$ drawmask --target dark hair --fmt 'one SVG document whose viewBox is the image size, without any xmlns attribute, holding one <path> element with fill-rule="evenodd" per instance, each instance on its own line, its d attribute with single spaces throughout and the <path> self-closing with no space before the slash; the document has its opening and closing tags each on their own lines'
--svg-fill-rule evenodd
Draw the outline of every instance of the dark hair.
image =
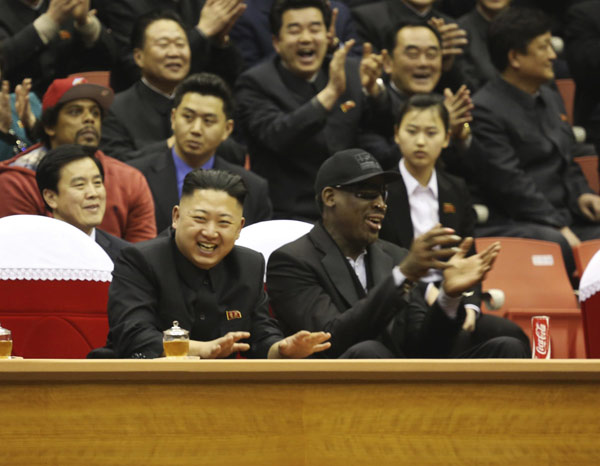
<svg viewBox="0 0 600 466">
<path fill-rule="evenodd" d="M 331 21 L 332 10 L 328 3 L 323 0 L 275 0 L 272 5 L 269 16 L 269 20 L 271 31 L 274 36 L 279 37 L 279 33 L 282 25 L 282 17 L 285 12 L 292 9 L 301 9 L 314 7 L 321 11 L 326 28 L 329 28 Z"/>
<path fill-rule="evenodd" d="M 502 73 L 508 66 L 508 54 L 510 50 L 515 50 L 523 54 L 527 53 L 527 47 L 532 40 L 541 35 L 551 31 L 552 24 L 548 16 L 536 9 L 511 7 L 502 12 L 493 19 L 489 27 L 488 46 L 491 60 L 495 67 Z"/>
<path fill-rule="evenodd" d="M 442 39 L 440 34 L 438 30 L 434 27 L 425 21 L 418 20 L 414 19 L 415 20 L 408 20 L 397 23 L 395 26 L 387 31 L 385 39 L 385 43 L 390 54 L 391 54 L 397 45 L 397 40 L 398 32 L 402 29 L 408 27 L 414 28 L 421 27 L 431 30 L 437 39 L 441 49 L 442 45 Z"/>
<path fill-rule="evenodd" d="M 444 99 L 441 95 L 432 93 L 433 94 L 415 94 L 408 99 L 401 108 L 397 115 L 396 122 L 396 126 L 400 125 L 404 117 L 410 110 L 417 109 L 425 109 L 435 107 L 443 123 L 446 132 L 449 130 L 450 122 L 449 112 L 444 104 Z"/>
<path fill-rule="evenodd" d="M 197 190 L 212 190 L 223 191 L 238 201 L 242 207 L 248 191 L 244 181 L 241 176 L 233 174 L 227 171 L 210 169 L 212 170 L 195 169 L 188 173 L 184 179 L 181 197 L 190 196 Z"/>
<path fill-rule="evenodd" d="M 174 93 L 173 108 L 177 108 L 181 103 L 186 93 L 197 93 L 203 95 L 207 95 L 216 97 L 222 100 L 224 113 L 227 119 L 233 118 L 234 104 L 232 94 L 230 89 L 223 79 L 216 75 L 209 73 L 197 73 L 189 76 L 176 87 Z"/>
<path fill-rule="evenodd" d="M 143 15 L 136 19 L 134 23 L 130 39 L 131 49 L 142 49 L 144 46 L 146 29 L 153 23 L 159 20 L 171 20 L 177 23 L 185 32 L 185 29 L 181 17 L 173 11 L 169 10 L 163 10 L 157 9 Z"/>
<path fill-rule="evenodd" d="M 48 189 L 52 191 L 56 192 L 60 178 L 60 172 L 63 167 L 74 161 L 85 158 L 91 158 L 99 169 L 103 181 L 104 179 L 104 173 L 103 168 L 99 160 L 94 157 L 95 149 L 89 147 L 73 144 L 66 144 L 58 147 L 47 152 L 39 163 L 36 172 L 36 179 L 39 190 L 45 205 L 51 211 L 43 196 L 44 189 Z"/>
</svg>

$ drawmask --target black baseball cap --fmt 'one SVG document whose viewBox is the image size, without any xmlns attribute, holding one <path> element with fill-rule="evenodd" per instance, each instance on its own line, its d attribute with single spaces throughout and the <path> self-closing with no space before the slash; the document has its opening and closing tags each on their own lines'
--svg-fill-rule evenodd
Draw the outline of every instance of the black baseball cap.
<svg viewBox="0 0 600 466">
<path fill-rule="evenodd" d="M 317 173 L 315 184 L 315 191 L 318 196 L 324 188 L 330 186 L 344 186 L 359 183 L 370 179 L 381 176 L 384 184 L 397 180 L 401 177 L 400 173 L 391 171 L 384 171 L 378 161 L 369 153 L 362 149 L 349 149 L 337 152 L 323 162 Z"/>
</svg>

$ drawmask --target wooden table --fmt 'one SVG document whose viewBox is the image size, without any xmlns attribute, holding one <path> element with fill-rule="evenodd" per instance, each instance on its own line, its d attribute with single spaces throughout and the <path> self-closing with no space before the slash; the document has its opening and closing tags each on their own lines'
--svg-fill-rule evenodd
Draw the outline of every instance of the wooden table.
<svg viewBox="0 0 600 466">
<path fill-rule="evenodd" d="M 0 464 L 101 465 L 232 465 L 369 465 L 428 464 L 445 465 L 496 464 L 501 465 L 600 464 L 600 360 L 493 360 L 449 361 L 430 360 L 294 361 L 40 360 L 0 360 Z"/>
</svg>

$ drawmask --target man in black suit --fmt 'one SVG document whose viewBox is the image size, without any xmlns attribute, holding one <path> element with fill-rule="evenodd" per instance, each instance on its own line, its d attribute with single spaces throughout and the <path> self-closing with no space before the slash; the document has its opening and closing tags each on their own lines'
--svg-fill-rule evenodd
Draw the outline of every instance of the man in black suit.
<svg viewBox="0 0 600 466">
<path fill-rule="evenodd" d="M 358 358 L 421 357 L 527 357 L 530 349 L 513 336 L 492 338 L 475 346 L 458 336 L 465 317 L 462 293 L 480 282 L 492 265 L 499 251 L 499 244 L 494 244 L 481 253 L 464 258 L 472 243 L 472 238 L 464 239 L 457 248 L 438 248 L 461 241 L 454 230 L 437 225 L 414 241 L 409 251 L 377 238 L 386 212 L 386 182 L 400 177 L 397 173 L 385 172 L 371 155 L 360 149 L 340 151 L 323 163 L 317 175 L 315 186 L 317 201 L 322 211 L 322 220 L 307 235 L 271 253 L 267 271 L 267 284 L 274 312 L 290 333 L 300 328 L 314 329 L 321 328 L 332 333 L 332 348 L 323 354 L 329 357 Z M 432 268 L 443 268 L 443 280 L 439 295 L 431 307 L 426 304 L 422 295 L 411 286 Z"/>
<path fill-rule="evenodd" d="M 97 228 L 104 216 L 106 205 L 106 191 L 104 185 L 104 173 L 102 165 L 98 159 L 94 157 L 94 151 L 80 145 L 66 144 L 49 151 L 40 162 L 36 172 L 37 185 L 46 206 L 55 218 L 66 222 L 79 229 L 94 239 L 105 251 L 114 262 L 119 255 L 122 248 L 130 243 Z"/>
<path fill-rule="evenodd" d="M 472 126 L 474 141 L 470 153 L 480 191 L 490 212 L 487 224 L 478 225 L 476 231 L 479 236 L 511 236 L 541 239 L 560 243 L 569 273 L 575 269 L 571 248 L 583 240 L 600 238 L 600 197 L 592 192 L 572 154 L 574 139 L 561 103 L 556 98 L 554 91 L 544 84 L 554 77 L 553 62 L 556 56 L 551 44 L 550 21 L 541 11 L 510 7 L 491 22 L 489 37 L 491 59 L 501 75 L 486 84 L 474 97 L 473 122 Z"/>
<path fill-rule="evenodd" d="M 312 186 L 318 168 L 324 160 L 338 150 L 356 146 L 359 125 L 368 123 L 375 125 L 386 117 L 383 84 L 378 79 L 382 69 L 382 56 L 369 53 L 369 47 L 365 46 L 359 70 L 359 61 L 346 56 L 353 44 L 351 40 L 335 51 L 330 62 L 326 58 L 328 44 L 327 33 L 331 18 L 331 10 L 324 0 L 275 0 L 271 10 L 271 26 L 276 56 L 241 75 L 236 84 L 236 95 L 238 106 L 238 120 L 245 132 L 253 170 L 268 180 L 275 218 L 292 218 L 314 220 L 318 218 Z"/>
<path fill-rule="evenodd" d="M 205 358 L 221 358 L 233 356 L 233 352 L 246 351 L 251 358 L 301 358 L 329 348 L 328 333 L 300 331 L 285 339 L 276 322 L 269 316 L 267 295 L 264 289 L 264 260 L 261 254 L 234 244 L 244 224 L 242 205 L 246 191 L 242 177 L 218 170 L 194 170 L 186 176 L 180 202 L 173 212 L 173 229 L 170 234 L 124 249 L 116 263 L 109 292 L 108 312 L 109 324 L 108 347 L 113 349 L 119 357 L 155 358 L 163 355 L 162 332 L 178 321 L 181 327 L 190 331 L 190 355 Z"/>
<path fill-rule="evenodd" d="M 32 78 L 32 89 L 40 98 L 54 79 L 65 77 L 76 72 L 109 69 L 117 58 L 116 46 L 111 34 L 89 9 L 89 1 L 49 0 L 0 0 L 0 51 L 3 62 L 3 78 L 16 84 L 22 82 L 24 78 Z"/>
<path fill-rule="evenodd" d="M 161 144 L 155 152 L 129 162 L 145 175 L 153 195 L 155 204 L 157 230 L 160 232 L 172 224 L 172 210 L 179 200 L 185 175 L 196 168 L 225 170 L 240 175 L 249 190 L 244 202 L 244 215 L 246 225 L 270 219 L 272 215 L 272 208 L 268 193 L 268 184 L 263 178 L 237 165 L 232 164 L 215 154 L 219 145 L 229 137 L 233 129 L 233 100 L 229 89 L 224 81 L 216 75 L 203 73 L 189 76 L 175 89 L 171 119 L 171 127 L 173 131 L 172 150 Z"/>
</svg>

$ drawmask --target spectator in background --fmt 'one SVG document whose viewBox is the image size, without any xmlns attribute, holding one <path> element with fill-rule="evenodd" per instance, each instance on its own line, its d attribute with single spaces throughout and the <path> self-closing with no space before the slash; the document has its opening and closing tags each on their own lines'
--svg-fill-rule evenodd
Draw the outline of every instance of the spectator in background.
<svg viewBox="0 0 600 466">
<path fill-rule="evenodd" d="M 31 79 L 25 78 L 22 83 L 16 86 L 14 93 L 9 93 L 9 83 L 7 80 L 1 81 L 0 96 L 0 161 L 10 158 L 22 151 L 32 144 L 35 139 L 32 133 L 38 118 L 41 112 L 41 103 L 34 93 L 31 92 Z"/>
<path fill-rule="evenodd" d="M 104 123 L 101 145 L 102 150 L 111 156 L 124 161 L 132 160 L 143 155 L 146 147 L 154 143 L 163 144 L 171 135 L 171 124 L 170 120 L 174 89 L 189 74 L 191 53 L 186 33 L 178 16 L 172 12 L 153 12 L 136 20 L 132 36 L 132 44 L 134 51 L 134 59 L 142 74 L 142 78 L 127 90 L 117 94 Z M 244 158 L 245 150 L 233 141 L 229 141 L 222 151 L 233 151 L 235 160 Z"/>
<path fill-rule="evenodd" d="M 4 61 L 4 78 L 13 83 L 20 83 L 26 78 L 32 79 L 33 90 L 38 96 L 42 95 L 53 80 L 81 71 L 109 69 L 116 58 L 116 47 L 112 36 L 90 10 L 88 0 L 0 0 L 0 47 L 3 51 Z"/>
<path fill-rule="evenodd" d="M 89 83 L 83 78 L 75 77 L 55 80 L 42 99 L 42 116 L 37 125 L 42 142 L 33 146 L 27 151 L 10 159 L 0 163 L 0 216 L 20 214 L 46 215 L 47 211 L 35 181 L 35 173 L 40 162 L 49 150 L 67 144 L 76 144 L 92 147 L 95 151 L 95 156 L 103 166 L 104 174 L 104 182 L 107 192 L 107 206 L 106 213 L 100 227 L 107 232 L 132 242 L 146 240 L 156 236 L 156 229 L 152 196 L 145 179 L 138 170 L 104 154 L 97 148 L 100 139 L 102 115 L 106 112 L 113 98 L 113 93 L 109 88 Z"/>
<path fill-rule="evenodd" d="M 131 165 L 140 169 L 147 179 L 154 198 L 157 228 L 159 232 L 172 225 L 172 209 L 179 201 L 185 176 L 195 168 L 224 170 L 239 175 L 243 180 L 249 192 L 244 201 L 243 210 L 246 225 L 270 219 L 272 215 L 272 208 L 266 180 L 238 165 L 230 163 L 215 154 L 218 146 L 229 137 L 233 129 L 233 100 L 227 84 L 218 76 L 206 73 L 188 76 L 175 90 L 171 120 L 174 141 L 172 148 L 162 147 L 154 152 L 147 150 L 144 157 L 131 161 Z"/>
<path fill-rule="evenodd" d="M 247 67 L 252 67 L 275 54 L 273 46 L 273 37 L 270 31 L 269 22 L 269 13 L 274 0 L 250 0 L 246 2 L 247 8 L 233 27 L 231 31 L 231 38 L 236 44 L 241 53 Z M 351 39 L 355 39 L 355 46 L 350 50 L 349 55 L 359 57 L 362 53 L 362 42 L 359 38 L 348 6 L 340 1 L 332 0 L 330 4 L 332 11 L 332 19 L 328 33 L 329 47 L 328 52 L 332 53 L 342 44 Z"/>
<path fill-rule="evenodd" d="M 100 245 L 114 262 L 120 253 L 121 249 L 130 243 L 97 228 L 104 218 L 106 206 L 106 190 L 104 184 L 104 173 L 102 165 L 98 159 L 94 157 L 94 150 L 87 147 L 73 144 L 66 144 L 51 150 L 43 157 L 36 171 L 36 179 L 38 188 L 46 206 L 54 218 L 64 221 L 79 229 L 89 236 Z"/>
<path fill-rule="evenodd" d="M 390 39 L 401 24 L 418 22 L 431 24 L 437 29 L 441 38 L 442 50 L 442 68 L 446 75 L 447 79 L 451 79 L 451 84 L 446 84 L 455 92 L 463 83 L 470 87 L 470 72 L 461 56 L 464 48 L 468 44 L 466 32 L 458 27 L 454 19 L 447 16 L 434 8 L 434 0 L 384 0 L 379 2 L 358 7 L 352 10 L 360 37 L 366 42 L 371 42 L 376 50 L 381 50 L 389 46 Z"/>
<path fill-rule="evenodd" d="M 509 7 L 512 0 L 477 0 L 477 4 L 473 10 L 460 18 L 459 17 L 458 24 L 467 31 L 469 43 L 465 49 L 465 53 L 464 57 L 475 75 L 471 80 L 472 85 L 477 86 L 471 90 L 474 92 L 481 87 L 488 81 L 496 76 L 498 72 L 491 61 L 489 54 L 488 43 L 488 32 L 490 21 L 503 11 Z"/>
<path fill-rule="evenodd" d="M 154 11 L 172 11 L 182 20 L 182 26 L 186 31 L 191 51 L 191 73 L 206 71 L 220 75 L 231 87 L 241 70 L 242 62 L 238 52 L 229 39 L 229 32 L 246 7 L 242 0 L 153 0 L 93 0 L 94 7 L 98 9 L 98 17 L 111 29 L 119 49 L 119 59 L 111 75 L 111 86 L 117 93 L 126 90 L 140 78 L 140 71 L 133 59 L 131 39 L 135 23 L 140 18 Z"/>
<path fill-rule="evenodd" d="M 268 180 L 275 217 L 317 220 L 318 212 L 314 203 L 313 181 L 320 164 L 337 150 L 357 145 L 359 125 L 376 126 L 388 117 L 384 86 L 379 79 L 382 69 L 382 56 L 369 53 L 370 47 L 365 44 L 362 61 L 347 56 L 354 43 L 350 41 L 336 51 L 330 61 L 326 59 L 328 43 L 327 34 L 331 18 L 331 11 L 324 0 L 275 0 L 271 12 L 271 29 L 274 36 L 273 43 L 278 55 L 249 70 L 238 79 L 235 90 L 238 106 L 238 120 L 246 135 L 253 170 Z"/>
<path fill-rule="evenodd" d="M 500 75 L 487 83 L 474 97 L 473 124 L 473 137 L 477 144 L 472 144 L 470 152 L 480 191 L 489 210 L 488 223 L 478 225 L 476 231 L 478 236 L 511 236 L 541 239 L 560 243 L 569 275 L 574 271 L 574 262 L 571 248 L 583 240 L 600 238 L 600 196 L 593 193 L 572 154 L 574 143 L 573 135 L 562 106 L 553 90 L 543 84 L 554 78 L 553 61 L 556 56 L 551 44 L 550 21 L 541 11 L 511 7 L 493 20 L 490 27 L 490 56 Z"/>
</svg>

